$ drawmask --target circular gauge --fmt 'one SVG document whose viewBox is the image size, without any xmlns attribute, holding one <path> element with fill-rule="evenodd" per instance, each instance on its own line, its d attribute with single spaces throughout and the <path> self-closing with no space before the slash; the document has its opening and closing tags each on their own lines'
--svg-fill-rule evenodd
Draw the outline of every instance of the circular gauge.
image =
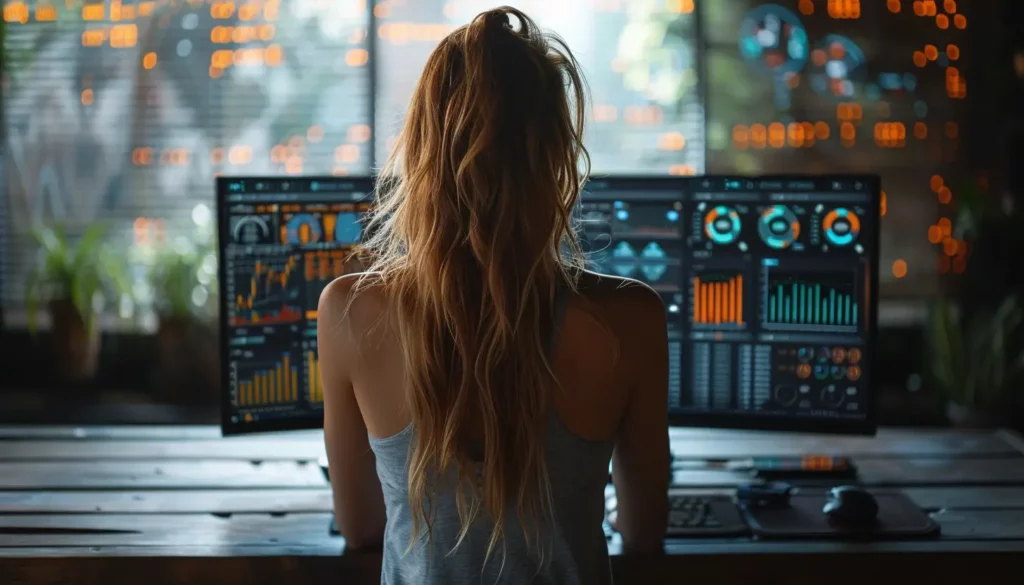
<svg viewBox="0 0 1024 585">
<path fill-rule="evenodd" d="M 797 73 L 804 67 L 808 59 L 809 49 L 808 35 L 798 16 L 791 11 L 776 4 L 766 4 L 749 11 L 742 21 L 739 32 L 739 46 L 741 54 L 751 67 L 780 76 L 789 73 Z"/>
<path fill-rule="evenodd" d="M 789 407 L 796 403 L 798 397 L 798 393 L 796 387 L 784 385 L 778 385 L 774 391 L 774 396 L 775 400 L 780 406 Z"/>
<path fill-rule="evenodd" d="M 310 214 L 299 214 L 292 217 L 286 224 L 286 243 L 292 245 L 304 244 L 320 242 L 323 238 L 323 234 L 320 223 L 316 217 Z"/>
<path fill-rule="evenodd" d="M 774 249 L 785 249 L 789 247 L 800 237 L 800 224 L 798 218 L 788 207 L 777 205 L 765 210 L 759 219 L 758 226 L 759 235 L 766 245 Z"/>
<path fill-rule="evenodd" d="M 741 230 L 741 223 L 739 215 L 734 209 L 724 206 L 717 206 L 706 213 L 704 219 L 704 227 L 706 236 L 717 244 L 723 245 L 735 242 L 739 235 Z"/>
<path fill-rule="evenodd" d="M 834 365 L 830 368 L 832 378 L 836 380 L 843 379 L 846 374 L 846 367 L 842 365 Z"/>
<path fill-rule="evenodd" d="M 810 70 L 812 87 L 818 93 L 840 99 L 853 98 L 857 85 L 866 81 L 867 73 L 865 55 L 859 46 L 848 38 L 840 35 L 828 35 L 819 43 L 811 53 L 812 70 Z"/>
<path fill-rule="evenodd" d="M 246 216 L 236 221 L 232 229 L 233 238 L 237 243 L 246 244 L 255 244 L 262 243 L 270 238 L 270 228 L 264 220 L 264 219 L 258 216 Z"/>
<path fill-rule="evenodd" d="M 842 405 L 845 397 L 842 391 L 835 385 L 831 384 L 823 387 L 821 394 L 821 403 L 832 408 L 837 408 Z"/>
<path fill-rule="evenodd" d="M 348 212 L 346 213 L 339 213 L 336 220 L 334 237 L 336 241 L 344 245 L 353 245 L 359 243 L 362 237 L 362 227 L 359 214 Z"/>
<path fill-rule="evenodd" d="M 854 242 L 859 235 L 860 227 L 860 221 L 857 215 L 845 208 L 836 208 L 827 213 L 823 219 L 822 226 L 825 236 L 828 242 L 836 246 L 845 246 Z"/>
<path fill-rule="evenodd" d="M 829 367 L 825 364 L 816 364 L 814 367 L 814 375 L 817 380 L 826 380 L 829 375 Z"/>
</svg>

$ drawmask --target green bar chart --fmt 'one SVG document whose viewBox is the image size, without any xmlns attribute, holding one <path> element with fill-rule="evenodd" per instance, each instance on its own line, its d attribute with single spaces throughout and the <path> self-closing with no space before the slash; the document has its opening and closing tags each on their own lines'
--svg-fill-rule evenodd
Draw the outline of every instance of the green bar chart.
<svg viewBox="0 0 1024 585">
<path fill-rule="evenodd" d="M 805 277 L 799 274 L 769 273 L 764 288 L 762 318 L 765 326 L 784 329 L 807 330 L 855 331 L 858 327 L 860 318 L 860 309 L 855 293 L 853 274 L 847 273 L 821 274 Z"/>
</svg>

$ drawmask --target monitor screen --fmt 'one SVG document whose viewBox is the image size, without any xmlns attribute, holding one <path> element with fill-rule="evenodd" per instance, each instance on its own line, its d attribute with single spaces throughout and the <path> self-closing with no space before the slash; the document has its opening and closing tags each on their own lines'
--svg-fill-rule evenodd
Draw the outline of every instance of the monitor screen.
<svg viewBox="0 0 1024 585">
<path fill-rule="evenodd" d="M 218 178 L 217 183 L 220 256 L 222 381 L 224 389 L 222 404 L 222 428 L 225 434 L 262 431 L 320 428 L 323 420 L 323 395 L 319 380 L 316 330 L 318 299 L 325 286 L 340 275 L 357 270 L 350 259 L 362 239 L 365 214 L 371 208 L 373 184 L 370 178 L 338 177 L 311 178 L 281 177 L 277 178 Z"/>
<path fill-rule="evenodd" d="M 640 280 L 661 294 L 666 309 L 670 358 L 669 423 L 675 425 L 813 432 L 872 433 L 876 427 L 871 381 L 876 321 L 880 186 L 877 176 L 706 177 L 593 177 L 584 190 L 579 208 L 582 244 L 592 271 Z M 362 237 L 363 217 L 372 199 L 371 179 L 338 177 L 318 179 L 290 178 L 218 179 L 222 298 L 223 428 L 225 433 L 318 428 L 323 424 L 316 346 L 316 309 L 320 293 L 329 281 L 351 269 L 345 260 Z"/>
<path fill-rule="evenodd" d="M 593 179 L 587 186 L 581 204 L 584 248 L 593 271 L 641 280 L 661 294 L 667 311 L 670 358 L 669 403 L 670 425 L 841 433 L 873 433 L 876 425 L 871 380 L 876 318 L 880 188 L 876 176 L 704 177 L 674 179 L 626 178 Z"/>
</svg>

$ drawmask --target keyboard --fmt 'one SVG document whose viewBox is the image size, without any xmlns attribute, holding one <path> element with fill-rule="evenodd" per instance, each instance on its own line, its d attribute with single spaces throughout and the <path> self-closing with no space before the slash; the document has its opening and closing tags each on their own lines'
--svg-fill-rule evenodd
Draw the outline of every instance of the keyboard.
<svg viewBox="0 0 1024 585">
<path fill-rule="evenodd" d="M 670 538 L 693 538 L 708 537 L 717 538 L 749 535 L 750 529 L 743 519 L 733 498 L 727 495 L 699 495 L 669 492 L 669 516 L 666 536 Z M 617 504 L 615 496 L 609 496 L 606 501 L 609 515 L 615 512 Z M 606 532 L 611 532 L 611 528 L 607 525 Z"/>
<path fill-rule="evenodd" d="M 669 515 L 667 536 L 672 537 L 739 536 L 749 534 L 749 528 L 743 519 L 732 497 L 724 495 L 690 495 L 669 493 Z"/>
</svg>

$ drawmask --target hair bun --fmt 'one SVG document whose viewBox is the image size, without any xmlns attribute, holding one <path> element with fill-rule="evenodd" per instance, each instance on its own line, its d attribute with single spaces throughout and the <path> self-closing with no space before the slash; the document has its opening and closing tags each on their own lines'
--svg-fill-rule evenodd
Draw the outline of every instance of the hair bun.
<svg viewBox="0 0 1024 585">
<path fill-rule="evenodd" d="M 512 27 L 508 12 L 503 7 L 486 12 L 484 23 L 487 29 L 498 28 L 504 28 L 512 30 Z"/>
</svg>

